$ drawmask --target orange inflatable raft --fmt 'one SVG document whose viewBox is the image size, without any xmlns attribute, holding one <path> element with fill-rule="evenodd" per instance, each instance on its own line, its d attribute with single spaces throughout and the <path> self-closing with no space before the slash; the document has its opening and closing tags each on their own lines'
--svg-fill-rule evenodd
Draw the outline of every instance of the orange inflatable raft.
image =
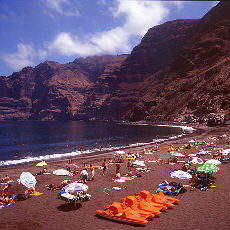
<svg viewBox="0 0 230 230">
<path fill-rule="evenodd" d="M 132 209 L 129 207 L 125 208 L 125 209 L 123 208 L 121 203 L 115 202 L 113 202 L 112 205 L 110 205 L 108 209 L 104 211 L 105 210 L 98 210 L 96 211 L 97 215 L 110 219 L 124 222 L 128 223 L 139 224 L 144 224 L 148 223 L 147 218 L 146 216 L 143 216 L 136 212 Z"/>
</svg>

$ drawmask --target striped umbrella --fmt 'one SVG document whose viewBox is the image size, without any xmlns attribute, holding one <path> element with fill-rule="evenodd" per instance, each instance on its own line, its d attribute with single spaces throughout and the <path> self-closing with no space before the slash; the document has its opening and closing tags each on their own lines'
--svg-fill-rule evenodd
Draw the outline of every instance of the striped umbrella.
<svg viewBox="0 0 230 230">
<path fill-rule="evenodd" d="M 68 193 L 72 193 L 71 194 L 73 193 L 80 192 L 88 190 L 88 186 L 85 184 L 78 182 L 74 182 L 70 184 L 69 184 L 63 188 L 64 191 Z"/>
<path fill-rule="evenodd" d="M 189 159 L 188 162 L 188 163 L 197 164 L 203 164 L 203 160 L 197 157 L 193 157 Z"/>
<path fill-rule="evenodd" d="M 219 169 L 220 168 L 215 165 L 211 163 L 206 163 L 204 164 L 196 169 L 198 170 L 196 171 L 202 171 L 206 173 L 210 173 L 217 172 Z"/>
<path fill-rule="evenodd" d="M 176 178 L 174 177 L 181 179 L 191 179 L 192 177 L 190 174 L 181 170 L 179 170 L 177 171 L 171 172 L 170 175 L 172 178 Z"/>
<path fill-rule="evenodd" d="M 29 172 L 22 172 L 20 178 L 20 180 L 19 180 L 21 184 L 22 184 L 28 188 L 34 188 L 36 184 L 36 182 L 37 182 L 35 177 Z"/>
</svg>

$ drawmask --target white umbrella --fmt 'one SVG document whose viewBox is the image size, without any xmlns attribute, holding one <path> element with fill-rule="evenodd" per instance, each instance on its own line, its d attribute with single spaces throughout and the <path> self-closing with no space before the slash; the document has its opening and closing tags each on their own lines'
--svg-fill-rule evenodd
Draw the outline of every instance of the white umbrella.
<svg viewBox="0 0 230 230">
<path fill-rule="evenodd" d="M 59 175 L 61 175 L 65 176 L 70 175 L 69 171 L 63 169 L 60 169 L 53 171 L 53 174 L 61 176 Z"/>
<path fill-rule="evenodd" d="M 36 182 L 37 182 L 35 177 L 29 172 L 22 172 L 22 173 L 19 180 L 20 182 L 21 183 L 28 188 L 34 188 L 36 184 Z"/>
<path fill-rule="evenodd" d="M 116 151 L 115 154 L 120 155 L 126 154 L 125 153 L 125 151 Z"/>
<path fill-rule="evenodd" d="M 190 174 L 181 170 L 179 170 L 177 171 L 171 172 L 170 175 L 172 178 L 176 178 L 174 177 L 181 179 L 191 179 L 192 177 Z"/>
<path fill-rule="evenodd" d="M 188 162 L 194 164 L 203 164 L 203 160 L 197 157 L 193 157 L 189 159 Z"/>
<path fill-rule="evenodd" d="M 70 184 L 69 184 L 62 189 L 67 193 L 71 193 L 69 194 L 73 193 L 80 192 L 88 190 L 88 186 L 85 184 L 78 182 L 74 182 Z"/>
<path fill-rule="evenodd" d="M 197 141 L 194 140 L 190 140 L 189 143 L 195 143 Z"/>
<path fill-rule="evenodd" d="M 38 167 L 46 166 L 48 164 L 44 161 L 40 162 L 35 165 Z"/>
<path fill-rule="evenodd" d="M 206 163 L 210 163 L 216 165 L 218 165 L 222 163 L 218 160 L 214 159 L 211 159 L 205 162 Z"/>
<path fill-rule="evenodd" d="M 132 165 L 136 166 L 145 167 L 146 166 L 144 162 L 145 161 L 141 161 L 137 160 L 133 162 Z"/>
<path fill-rule="evenodd" d="M 230 149 L 226 149 L 219 151 L 224 155 L 229 155 L 230 153 Z"/>
</svg>

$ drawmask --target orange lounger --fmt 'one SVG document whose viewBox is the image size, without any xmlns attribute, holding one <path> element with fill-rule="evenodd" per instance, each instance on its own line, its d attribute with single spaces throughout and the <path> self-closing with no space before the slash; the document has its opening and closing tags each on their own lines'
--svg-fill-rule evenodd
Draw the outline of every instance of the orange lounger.
<svg viewBox="0 0 230 230">
<path fill-rule="evenodd" d="M 97 215 L 110 219 L 124 222 L 136 224 L 144 224 L 148 223 L 147 218 L 140 215 L 129 207 L 125 209 L 124 210 L 121 204 L 122 203 L 114 202 L 113 202 L 106 211 L 102 210 L 98 210 L 96 211 Z"/>
<path fill-rule="evenodd" d="M 152 194 L 148 191 L 144 190 L 140 192 L 139 196 L 143 198 L 141 199 L 143 199 L 148 202 L 152 202 L 160 204 L 168 207 L 172 207 L 175 206 L 173 203 L 160 196 L 159 196 L 156 194 Z"/>
<path fill-rule="evenodd" d="M 163 197 L 168 200 L 173 202 L 174 203 L 180 202 L 178 201 L 180 200 L 173 197 L 167 196 L 162 192 L 158 192 L 160 193 L 156 193 L 160 196 Z"/>
<path fill-rule="evenodd" d="M 129 207 L 140 215 L 143 216 L 147 217 L 148 218 L 153 218 L 155 216 L 156 212 L 155 213 L 151 210 L 152 211 L 141 209 L 140 208 L 138 205 L 138 203 L 137 199 L 133 196 L 127 196 L 127 198 L 126 199 L 122 199 L 123 203 L 121 203 L 123 207 Z M 159 210 L 158 211 L 159 213 Z"/>
<path fill-rule="evenodd" d="M 161 210 L 163 209 L 167 209 L 168 208 L 165 204 L 161 203 L 158 203 L 151 200 L 151 193 L 150 196 L 146 195 L 146 193 L 143 193 L 143 191 L 140 193 L 135 195 L 139 195 L 135 197 L 137 198 L 136 199 L 140 202 L 146 202 L 150 205 Z"/>
<path fill-rule="evenodd" d="M 174 207 L 176 205 L 172 203 L 174 202 L 168 200 L 165 198 L 157 194 L 153 194 L 151 198 L 152 201 L 155 202 L 166 205 L 166 206 L 170 207 Z"/>
</svg>

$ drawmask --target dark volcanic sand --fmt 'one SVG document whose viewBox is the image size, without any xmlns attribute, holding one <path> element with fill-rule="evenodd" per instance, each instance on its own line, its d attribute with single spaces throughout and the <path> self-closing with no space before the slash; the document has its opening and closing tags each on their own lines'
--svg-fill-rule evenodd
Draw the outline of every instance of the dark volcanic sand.
<svg viewBox="0 0 230 230">
<path fill-rule="evenodd" d="M 96 170 L 95 175 L 95 182 L 88 182 L 89 189 L 88 191 L 92 196 L 91 200 L 78 205 L 76 207 L 56 198 L 58 191 L 51 191 L 46 189 L 44 185 L 49 183 L 58 184 L 63 180 L 68 178 L 72 181 L 77 180 L 79 176 L 70 177 L 51 175 L 53 174 L 36 176 L 37 181 L 36 190 L 44 194 L 24 201 L 19 201 L 12 205 L 0 209 L 0 229 L 12 229 L 16 230 L 21 229 L 25 230 L 30 229 L 91 229 L 120 229 L 159 229 L 164 230 L 168 229 L 172 230 L 185 229 L 215 229 L 228 230 L 230 225 L 230 163 L 220 165 L 220 171 L 214 174 L 216 178 L 216 188 L 209 189 L 208 191 L 201 191 L 197 189 L 193 191 L 188 187 L 186 192 L 177 196 L 180 200 L 179 204 L 158 216 L 144 226 L 134 226 L 122 223 L 115 222 L 96 217 L 95 214 L 97 209 L 104 209 L 104 205 L 108 205 L 115 201 L 120 201 L 120 199 L 145 189 L 154 193 L 159 183 L 163 180 L 182 182 L 184 184 L 189 184 L 188 180 L 177 180 L 170 178 L 168 172 L 176 170 L 181 168 L 181 164 L 172 165 L 146 162 L 146 165 L 152 169 L 150 173 L 143 173 L 142 177 L 123 183 L 115 183 L 111 180 L 115 175 L 115 166 L 110 164 L 105 176 L 102 176 L 101 170 Z M 141 160 L 160 157 L 166 160 L 169 156 L 167 149 L 170 143 L 175 146 L 180 146 L 192 139 L 203 140 L 210 136 L 216 136 L 224 134 L 230 134 L 230 127 L 214 128 L 209 128 L 205 127 L 202 132 L 196 133 L 191 136 L 180 139 L 168 141 L 160 144 L 160 151 L 151 155 L 144 155 Z M 22 171 L 27 171 L 33 173 L 37 173 L 41 169 L 31 165 L 29 166 L 21 166 L 13 168 L 5 168 L 0 169 L 0 178 L 7 173 L 15 182 L 19 177 Z M 73 159 L 74 163 L 82 166 L 82 162 L 91 163 L 95 165 L 101 165 L 104 156 L 95 156 L 87 159 Z M 67 161 L 63 161 L 48 163 L 47 169 L 52 172 L 54 169 L 63 168 Z M 25 187 L 16 183 L 11 188 L 12 195 L 25 191 Z M 121 191 L 109 190 L 107 194 L 103 192 L 104 188 L 111 188 L 115 186 L 121 186 Z M 227 149 L 226 141 L 217 141 L 218 147 L 224 146 Z M 122 174 L 127 173 L 127 168 L 122 164 L 121 171 Z M 140 152 L 144 148 L 132 148 L 133 153 Z M 197 152 L 193 148 L 190 152 Z M 108 160 L 111 153 L 106 156 Z M 206 156 L 203 158 L 210 158 L 210 156 Z M 192 168 L 198 167 L 194 165 Z"/>
</svg>

